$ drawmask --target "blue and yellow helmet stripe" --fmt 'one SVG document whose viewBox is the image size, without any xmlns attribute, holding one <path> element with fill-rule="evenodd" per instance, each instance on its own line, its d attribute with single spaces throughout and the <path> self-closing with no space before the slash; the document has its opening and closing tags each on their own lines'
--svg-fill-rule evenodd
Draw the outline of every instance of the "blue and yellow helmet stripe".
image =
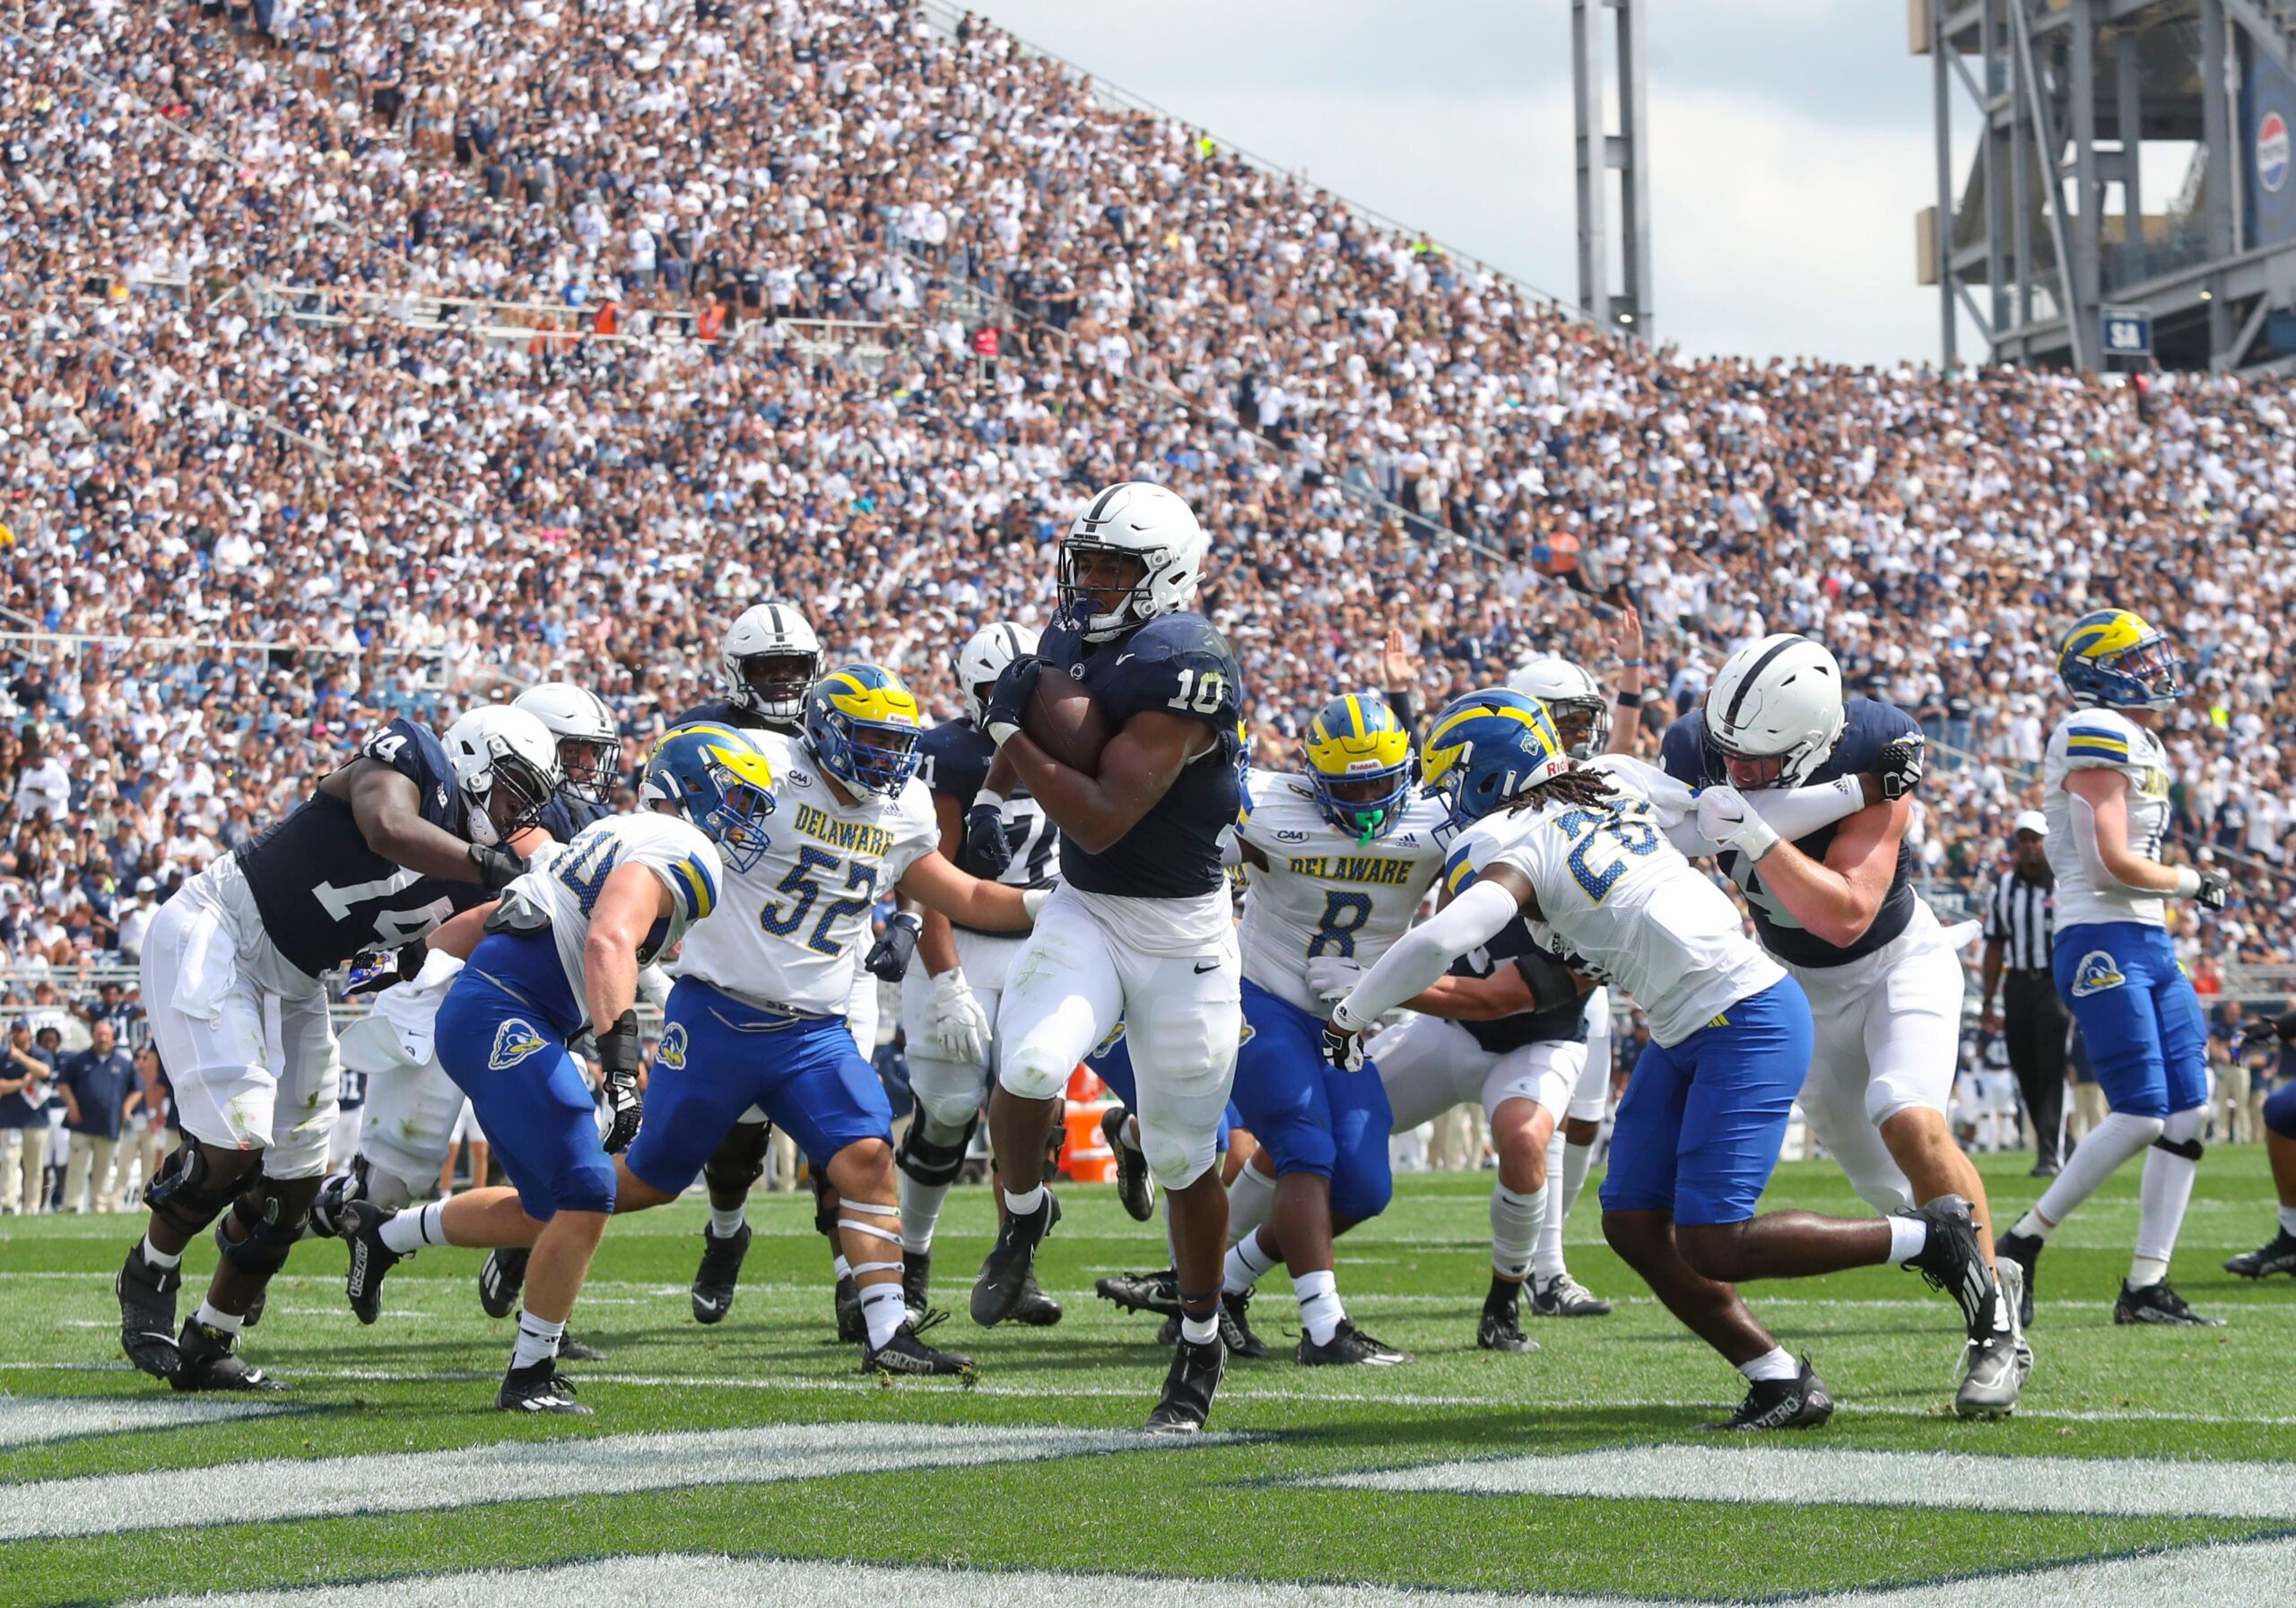
<svg viewBox="0 0 2296 1608">
<path fill-rule="evenodd" d="M 1412 784 L 1413 748 L 1410 734 L 1385 700 L 1369 692 L 1343 694 L 1326 702 L 1310 722 L 1300 747 L 1309 785 L 1326 821 L 1365 843 L 1394 828 Z M 1345 797 L 1335 789 L 1348 788 Z"/>
<path fill-rule="evenodd" d="M 1463 694 L 1439 711 L 1421 746 L 1424 791 L 1447 802 L 1452 828 L 1462 826 L 1497 810 L 1531 787 L 1572 767 L 1545 707 L 1534 698 L 1501 687 Z"/>
<path fill-rule="evenodd" d="M 822 769 L 843 784 L 865 792 L 888 795 L 900 792 L 914 775 L 918 765 L 917 742 L 923 726 L 917 698 L 896 674 L 878 665 L 857 662 L 834 668 L 816 683 L 807 700 L 804 732 L 804 746 Z"/>
<path fill-rule="evenodd" d="M 774 778 L 770 761 L 744 733 L 720 724 L 694 723 L 672 729 L 655 744 L 642 769 L 640 795 L 649 803 L 669 802 L 717 844 L 727 865 L 737 872 L 748 869 L 764 852 L 770 841 L 762 822 L 775 809 Z M 675 873 L 685 887 L 692 919 L 700 919 L 715 905 L 718 891 L 706 867 L 689 858 Z"/>
<path fill-rule="evenodd" d="M 2058 641 L 2059 676 L 2076 702 L 2087 706 L 2162 708 L 2184 696 L 2183 667 L 2166 635 L 2133 611 L 2107 608 L 2091 612 L 2075 621 Z"/>
</svg>

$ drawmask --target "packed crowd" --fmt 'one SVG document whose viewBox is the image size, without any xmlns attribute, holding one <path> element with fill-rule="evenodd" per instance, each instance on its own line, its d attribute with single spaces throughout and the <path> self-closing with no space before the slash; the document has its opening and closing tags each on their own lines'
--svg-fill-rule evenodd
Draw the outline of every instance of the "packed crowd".
<svg viewBox="0 0 2296 1608">
<path fill-rule="evenodd" d="M 10 643 L 0 937 L 12 972 L 125 952 L 136 910 L 281 808 L 384 710 L 432 715 L 547 675 L 596 686 L 639 743 L 712 683 L 723 623 L 761 595 L 802 602 L 836 649 L 891 664 L 952 714 L 944 652 L 984 617 L 1043 618 L 1055 540 L 1084 491 L 1123 477 L 1162 479 L 1191 500 L 1219 543 L 1208 606 L 1237 642 L 1266 761 L 1331 687 L 1368 683 L 1386 627 L 1417 638 L 1431 700 L 1553 650 L 1613 674 L 1620 604 L 1639 604 L 1662 690 L 1650 725 L 1693 701 L 1730 648 L 1771 629 L 1821 636 L 1864 691 L 1914 709 L 1941 748 L 1918 834 L 1944 889 L 1991 870 L 2055 708 L 2054 634 L 2095 600 L 2138 609 L 2180 633 L 2201 690 L 2171 735 L 2180 839 L 2240 865 L 2246 896 L 2186 941 L 2231 961 L 2296 954 L 2280 866 L 2296 833 L 2296 644 L 2271 627 L 2291 585 L 2296 439 L 2280 382 L 2174 376 L 2146 397 L 2063 375 L 1690 359 L 1587 330 L 1517 285 L 1159 118 L 1103 106 L 1088 83 L 981 23 L 875 0 L 418 7 L 409 0 L 141 5 L 84 0 L 26 23 L 0 69 L 0 283 L 13 317 L 0 413 L 0 503 L 10 622 L 26 631 L 142 640 Z M 315 321 L 263 286 L 463 295 L 610 311 L 616 339 L 505 343 L 374 311 Z M 883 320 L 868 362 L 809 343 L 797 319 Z"/>
</svg>

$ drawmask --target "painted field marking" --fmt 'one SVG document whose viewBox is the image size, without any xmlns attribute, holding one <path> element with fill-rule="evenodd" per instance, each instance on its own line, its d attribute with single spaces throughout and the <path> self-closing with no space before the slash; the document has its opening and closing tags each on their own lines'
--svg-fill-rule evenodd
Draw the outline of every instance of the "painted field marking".
<svg viewBox="0 0 2296 1608">
<path fill-rule="evenodd" d="M 170 1397 L 24 1397 L 0 1394 L 0 1447 L 126 1432 L 162 1430 L 305 1410 L 289 1403 Z"/>
</svg>

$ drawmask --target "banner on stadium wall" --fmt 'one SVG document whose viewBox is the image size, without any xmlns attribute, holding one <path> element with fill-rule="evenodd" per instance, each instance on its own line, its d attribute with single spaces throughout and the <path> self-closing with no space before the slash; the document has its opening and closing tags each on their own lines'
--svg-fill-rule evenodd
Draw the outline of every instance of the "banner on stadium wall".
<svg viewBox="0 0 2296 1608">
<path fill-rule="evenodd" d="M 2261 51 L 2246 48 L 2240 111 L 2241 145 L 2245 176 L 2246 244 L 2251 247 L 2278 244 L 2296 239 L 2296 82 Z"/>
</svg>

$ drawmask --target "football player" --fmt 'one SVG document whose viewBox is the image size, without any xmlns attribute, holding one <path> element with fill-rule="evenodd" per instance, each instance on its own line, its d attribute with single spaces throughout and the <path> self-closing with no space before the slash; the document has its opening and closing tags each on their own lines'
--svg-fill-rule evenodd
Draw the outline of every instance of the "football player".
<svg viewBox="0 0 2296 1608">
<path fill-rule="evenodd" d="M 1060 882 L 1015 963 L 997 1021 L 998 1081 L 989 1118 L 1008 1213 L 972 1291 L 971 1314 L 986 1326 L 1012 1317 L 1059 1207 L 1041 1182 L 1046 1148 L 1067 1077 L 1121 1019 L 1138 1081 L 1139 1137 L 1150 1169 L 1169 1197 L 1184 1313 L 1183 1335 L 1148 1429 L 1183 1434 L 1202 1429 L 1226 1360 L 1216 1322 L 1226 1242 L 1226 1193 L 1213 1164 L 1240 1033 L 1240 963 L 1221 844 L 1240 805 L 1240 675 L 1222 638 L 1192 605 L 1203 575 L 1209 538 L 1184 500 L 1164 487 L 1134 481 L 1103 490 L 1078 514 L 1057 555 L 1059 611 L 1037 655 L 1018 659 L 1000 677 L 986 717 L 1000 752 L 967 818 L 968 840 L 993 865 L 1009 855 L 1001 805 L 1012 782 L 1026 786 L 1060 831 Z M 1057 761 L 1022 730 L 1039 674 L 1072 677 L 1093 696 L 1110 734 L 1091 773 Z"/>
<path fill-rule="evenodd" d="M 901 987 L 901 1013 L 916 1113 L 898 1151 L 905 1287 L 912 1311 L 928 1307 L 932 1240 L 944 1200 L 957 1178 L 988 1095 L 994 1015 L 1021 940 L 1015 935 L 956 927 L 939 912 L 898 914 L 885 943 L 867 959 L 872 970 L 891 970 Z M 942 854 L 968 874 L 1025 889 L 1048 888 L 1054 879 L 1055 831 L 1034 799 L 1017 785 L 999 807 L 1011 860 L 1000 872 L 982 863 L 966 849 L 963 814 L 985 781 L 996 750 L 982 724 L 997 676 L 1016 658 L 1037 652 L 1040 634 L 1031 627 L 997 621 L 982 627 L 960 645 L 952 665 L 966 712 L 920 737 L 918 775 L 932 796 Z M 1062 1308 L 1031 1280 L 1013 1317 L 1039 1327 L 1058 1321 Z"/>
<path fill-rule="evenodd" d="M 116 1279 L 123 1348 L 135 1366 L 182 1390 L 277 1388 L 238 1355 L 239 1334 L 300 1234 L 322 1184 L 341 1069 L 321 975 L 370 947 L 405 945 L 509 882 L 525 869 L 513 841 L 532 826 L 559 782 L 554 746 L 541 723 L 518 711 L 487 708 L 463 717 L 440 739 L 419 724 L 397 718 L 374 734 L 287 817 L 197 874 L 155 916 L 141 956 L 142 989 L 156 1044 L 170 1073 L 187 1141 L 144 1191 L 152 1221 Z M 192 1238 L 217 1219 L 222 1258 L 200 1309 L 173 1333 L 182 1254 Z"/>
<path fill-rule="evenodd" d="M 438 1048 L 449 1075 L 469 1098 L 512 1186 L 474 1188 L 413 1212 L 393 1213 L 366 1200 L 344 1207 L 341 1232 L 352 1247 L 345 1292 L 362 1324 L 378 1321 L 385 1277 L 396 1263 L 431 1245 L 531 1247 L 514 1354 L 495 1401 L 501 1411 L 587 1413 L 556 1366 L 561 1337 L 618 1195 L 617 1166 L 608 1158 L 628 1146 L 640 1127 L 637 980 L 639 969 L 702 925 L 718 908 L 727 863 L 752 862 L 764 850 L 774 777 L 762 753 L 722 726 L 674 731 L 649 755 L 641 784 L 647 813 L 605 818 L 584 829 L 549 865 L 514 882 L 473 942 L 477 911 L 439 937 L 438 947 L 469 952 L 437 1015 Z M 612 1125 L 602 1139 L 587 1072 L 567 1046 L 586 1031 L 594 1033 Z"/>
<path fill-rule="evenodd" d="M 570 682 L 544 682 L 517 695 L 511 706 L 535 716 L 555 737 L 563 782 L 542 813 L 541 825 L 560 845 L 569 843 L 582 828 L 608 814 L 622 753 L 619 727 L 610 709 L 596 693 Z"/>
<path fill-rule="evenodd" d="M 2280 1272 L 2296 1276 L 2296 1082 L 2283 1082 L 2265 1102 L 2263 1111 L 2268 1159 L 2277 1195 L 2280 1224 L 2274 1239 L 2255 1251 L 2236 1256 L 2224 1263 L 2226 1272 L 2257 1280 Z M 2270 1020 L 2268 1027 L 2284 1047 L 2296 1043 L 2296 1010 Z"/>
<path fill-rule="evenodd" d="M 1919 728 L 1905 711 L 1863 698 L 1844 699 L 1839 665 L 1823 645 L 1795 634 L 1773 634 L 1737 650 L 1724 663 L 1702 706 L 1669 726 L 1661 748 L 1663 768 L 1678 781 L 1701 789 L 1698 816 L 1707 836 L 1726 846 L 1719 862 L 1744 896 L 1764 950 L 1787 967 L 1807 997 L 1816 1026 L 1814 1058 L 1799 1100 L 1806 1120 L 1863 1199 L 1883 1213 L 1946 1197 L 1968 1200 L 1990 1261 L 1990 1221 L 1982 1179 L 1954 1138 L 1950 1117 L 1965 979 L 1952 943 L 1912 885 L 1916 855 L 1904 839 L 1913 810 L 1909 787 L 1839 822 L 1791 839 L 1763 821 L 1746 800 L 1761 790 L 1827 782 L 1880 767 L 1886 746 L 1920 743 Z M 2012 1310 L 1968 1337 L 1954 1405 L 1965 1416 L 1994 1416 L 2013 1410 L 2031 1360 Z"/>
<path fill-rule="evenodd" d="M 2109 1114 L 2079 1145 L 2038 1202 L 2001 1241 L 2001 1255 L 2022 1267 L 2024 1315 L 2030 1321 L 2036 1264 L 2050 1233 L 2126 1159 L 2145 1152 L 2134 1260 L 2113 1308 L 2117 1324 L 2220 1325 L 2193 1310 L 2165 1280 L 2201 1153 L 2210 1087 L 2202 1008 L 2176 957 L 2167 927 L 2167 899 L 2196 899 L 2211 910 L 2224 908 L 2231 885 L 2223 872 L 2159 862 L 2170 813 L 2169 758 L 2158 734 L 2163 712 L 2186 695 L 2181 665 L 2166 636 L 2130 612 L 2104 609 L 2082 616 L 2059 642 L 2058 674 L 2076 708 L 2054 727 L 2043 764 L 2045 843 L 2057 883 L 2053 967 L 2057 987 L 2078 1024 Z"/>
<path fill-rule="evenodd" d="M 1456 699 L 1433 722 L 1422 749 L 1428 782 L 1465 831 L 1446 879 L 1454 894 L 1445 909 L 1397 942 L 1335 1009 L 1324 1037 L 1326 1056 L 1344 1070 L 1362 1065 L 1364 1032 L 1382 1015 L 1437 982 L 1450 961 L 1526 917 L 1549 952 L 1570 955 L 1574 970 L 1616 979 L 1648 1013 L 1652 1036 L 1618 1111 L 1603 1195 L 1605 1237 L 1678 1317 L 1742 1371 L 1749 1395 L 1724 1428 L 1755 1430 L 1822 1423 L 1833 1403 L 1806 1361 L 1796 1362 L 1747 1311 L 1733 1282 L 1755 1277 L 1802 1277 L 1887 1263 L 1910 1265 L 1957 1298 L 1972 1334 L 1987 1323 L 2000 1299 L 1968 1201 L 1949 1196 L 1880 1222 L 1830 1219 L 1798 1211 L 1754 1215 L 1810 1058 L 1813 1020 L 1799 988 L 1779 965 L 1742 935 L 1736 908 L 1676 849 L 1650 799 L 1569 758 L 1540 704 L 1508 690 Z M 1561 1004 L 1567 978 L 1543 983 L 1537 1004 Z"/>
</svg>

